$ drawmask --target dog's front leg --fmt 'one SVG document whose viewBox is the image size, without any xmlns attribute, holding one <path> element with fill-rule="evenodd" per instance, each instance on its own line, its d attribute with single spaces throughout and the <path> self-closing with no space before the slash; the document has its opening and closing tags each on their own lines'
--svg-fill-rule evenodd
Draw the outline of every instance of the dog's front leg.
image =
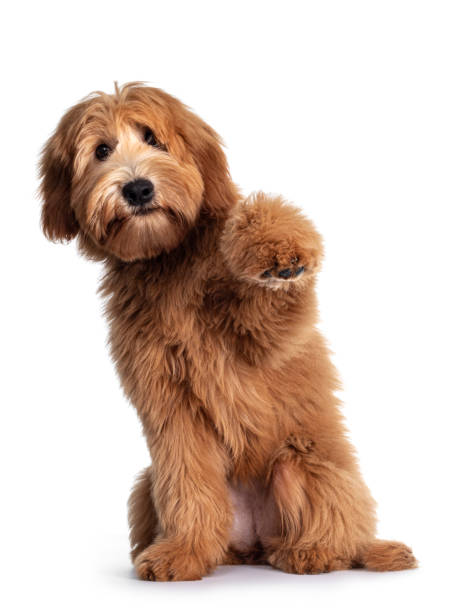
<svg viewBox="0 0 459 612">
<path fill-rule="evenodd" d="M 135 558 L 135 566 L 140 579 L 161 581 L 196 580 L 201 578 L 214 568 L 224 557 L 227 547 L 232 518 L 226 483 L 227 456 L 216 440 L 215 433 L 205 420 L 198 407 L 185 404 L 169 409 L 167 418 L 160 427 L 144 421 L 153 463 L 153 497 L 159 523 L 159 533 L 152 544 Z"/>
<path fill-rule="evenodd" d="M 220 249 L 228 277 L 222 276 L 221 286 L 212 286 L 213 300 L 209 298 L 206 303 L 207 312 L 211 313 L 210 321 L 215 327 L 215 321 L 221 320 L 220 331 L 227 334 L 226 344 L 233 344 L 235 352 L 253 365 L 261 366 L 271 361 L 273 365 L 294 353 L 296 344 L 302 345 L 304 337 L 316 322 L 317 311 L 314 287 L 316 274 L 319 269 L 322 257 L 322 241 L 314 226 L 298 209 L 279 198 L 258 193 L 236 206 L 227 219 L 220 241 Z"/>
</svg>

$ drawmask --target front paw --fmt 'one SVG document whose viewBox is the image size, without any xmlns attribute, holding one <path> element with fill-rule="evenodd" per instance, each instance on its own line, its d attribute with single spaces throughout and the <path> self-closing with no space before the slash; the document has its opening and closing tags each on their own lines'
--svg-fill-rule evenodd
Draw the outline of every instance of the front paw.
<svg viewBox="0 0 459 612">
<path fill-rule="evenodd" d="M 323 548 L 318 547 L 304 548 L 296 547 L 298 548 L 276 550 L 268 556 L 268 563 L 274 567 L 288 573 L 301 574 L 316 574 L 325 573 L 338 570 L 348 569 L 352 567 L 352 561 L 348 558 L 337 555 Z"/>
<path fill-rule="evenodd" d="M 152 581 L 186 581 L 199 580 L 208 573 L 211 568 L 188 547 L 173 542 L 166 539 L 158 542 L 151 545 L 138 555 L 134 563 L 136 571 L 140 579 Z"/>
<path fill-rule="evenodd" d="M 221 240 L 221 249 L 227 264 L 235 277 L 273 288 L 289 285 L 306 280 L 318 271 L 322 256 L 322 243 L 319 235 L 310 221 L 303 216 L 300 210 L 284 202 L 280 197 L 273 198 L 260 193 L 253 196 L 236 208 L 227 222 Z"/>
</svg>

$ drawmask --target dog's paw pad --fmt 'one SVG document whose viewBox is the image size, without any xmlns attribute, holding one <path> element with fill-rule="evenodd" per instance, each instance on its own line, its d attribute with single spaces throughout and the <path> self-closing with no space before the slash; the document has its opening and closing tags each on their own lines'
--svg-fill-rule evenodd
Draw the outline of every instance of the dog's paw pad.
<svg viewBox="0 0 459 612">
<path fill-rule="evenodd" d="M 305 272 L 305 266 L 301 266 L 289 268 L 278 269 L 277 265 L 275 268 L 271 268 L 264 271 L 260 276 L 260 278 L 265 280 L 275 278 L 282 280 L 294 279 L 298 277 Z"/>
<path fill-rule="evenodd" d="M 285 279 L 289 279 L 292 275 L 293 273 L 291 268 L 286 268 L 278 271 L 278 277 Z"/>
</svg>

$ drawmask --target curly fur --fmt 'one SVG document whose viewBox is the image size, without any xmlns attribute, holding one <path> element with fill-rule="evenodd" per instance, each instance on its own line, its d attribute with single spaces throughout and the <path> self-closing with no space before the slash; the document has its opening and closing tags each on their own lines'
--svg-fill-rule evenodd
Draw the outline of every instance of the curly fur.
<svg viewBox="0 0 459 612">
<path fill-rule="evenodd" d="M 219 138 L 215 132 L 179 101 L 159 90 L 132 83 L 109 95 L 97 91 L 67 112 L 44 149 L 41 162 L 44 233 L 53 240 L 77 239 L 84 255 L 105 262 L 106 272 L 101 289 L 110 326 L 110 347 L 124 390 L 138 411 L 153 462 L 136 481 L 129 503 L 132 556 L 139 578 L 155 580 L 197 580 L 222 563 L 263 562 L 290 573 L 314 573 L 360 566 L 375 570 L 398 570 L 416 566 L 412 552 L 401 543 L 375 540 L 374 502 L 361 478 L 353 449 L 346 436 L 335 393 L 338 383 L 324 340 L 316 328 L 317 312 L 315 282 L 323 254 L 322 241 L 311 222 L 285 200 L 258 192 L 244 201 L 231 179 Z M 122 185 L 141 176 L 153 182 L 156 196 L 149 214 L 138 214 L 122 197 Z M 107 161 L 97 161 L 93 152 L 102 141 L 111 148 Z M 160 145 L 153 147 L 143 140 L 145 126 L 154 132 Z"/>
</svg>

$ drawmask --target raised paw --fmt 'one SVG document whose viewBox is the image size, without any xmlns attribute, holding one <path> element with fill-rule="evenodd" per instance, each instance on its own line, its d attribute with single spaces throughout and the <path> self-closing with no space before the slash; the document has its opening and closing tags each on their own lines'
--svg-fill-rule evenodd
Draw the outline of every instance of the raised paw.
<svg viewBox="0 0 459 612">
<path fill-rule="evenodd" d="M 256 194 L 238 207 L 227 221 L 221 240 L 221 250 L 232 273 L 238 278 L 270 288 L 288 287 L 309 278 L 318 271 L 322 255 L 322 245 L 320 237 L 310 221 L 304 217 L 300 210 L 286 203 L 280 198 L 272 198 L 263 194 Z"/>
</svg>

